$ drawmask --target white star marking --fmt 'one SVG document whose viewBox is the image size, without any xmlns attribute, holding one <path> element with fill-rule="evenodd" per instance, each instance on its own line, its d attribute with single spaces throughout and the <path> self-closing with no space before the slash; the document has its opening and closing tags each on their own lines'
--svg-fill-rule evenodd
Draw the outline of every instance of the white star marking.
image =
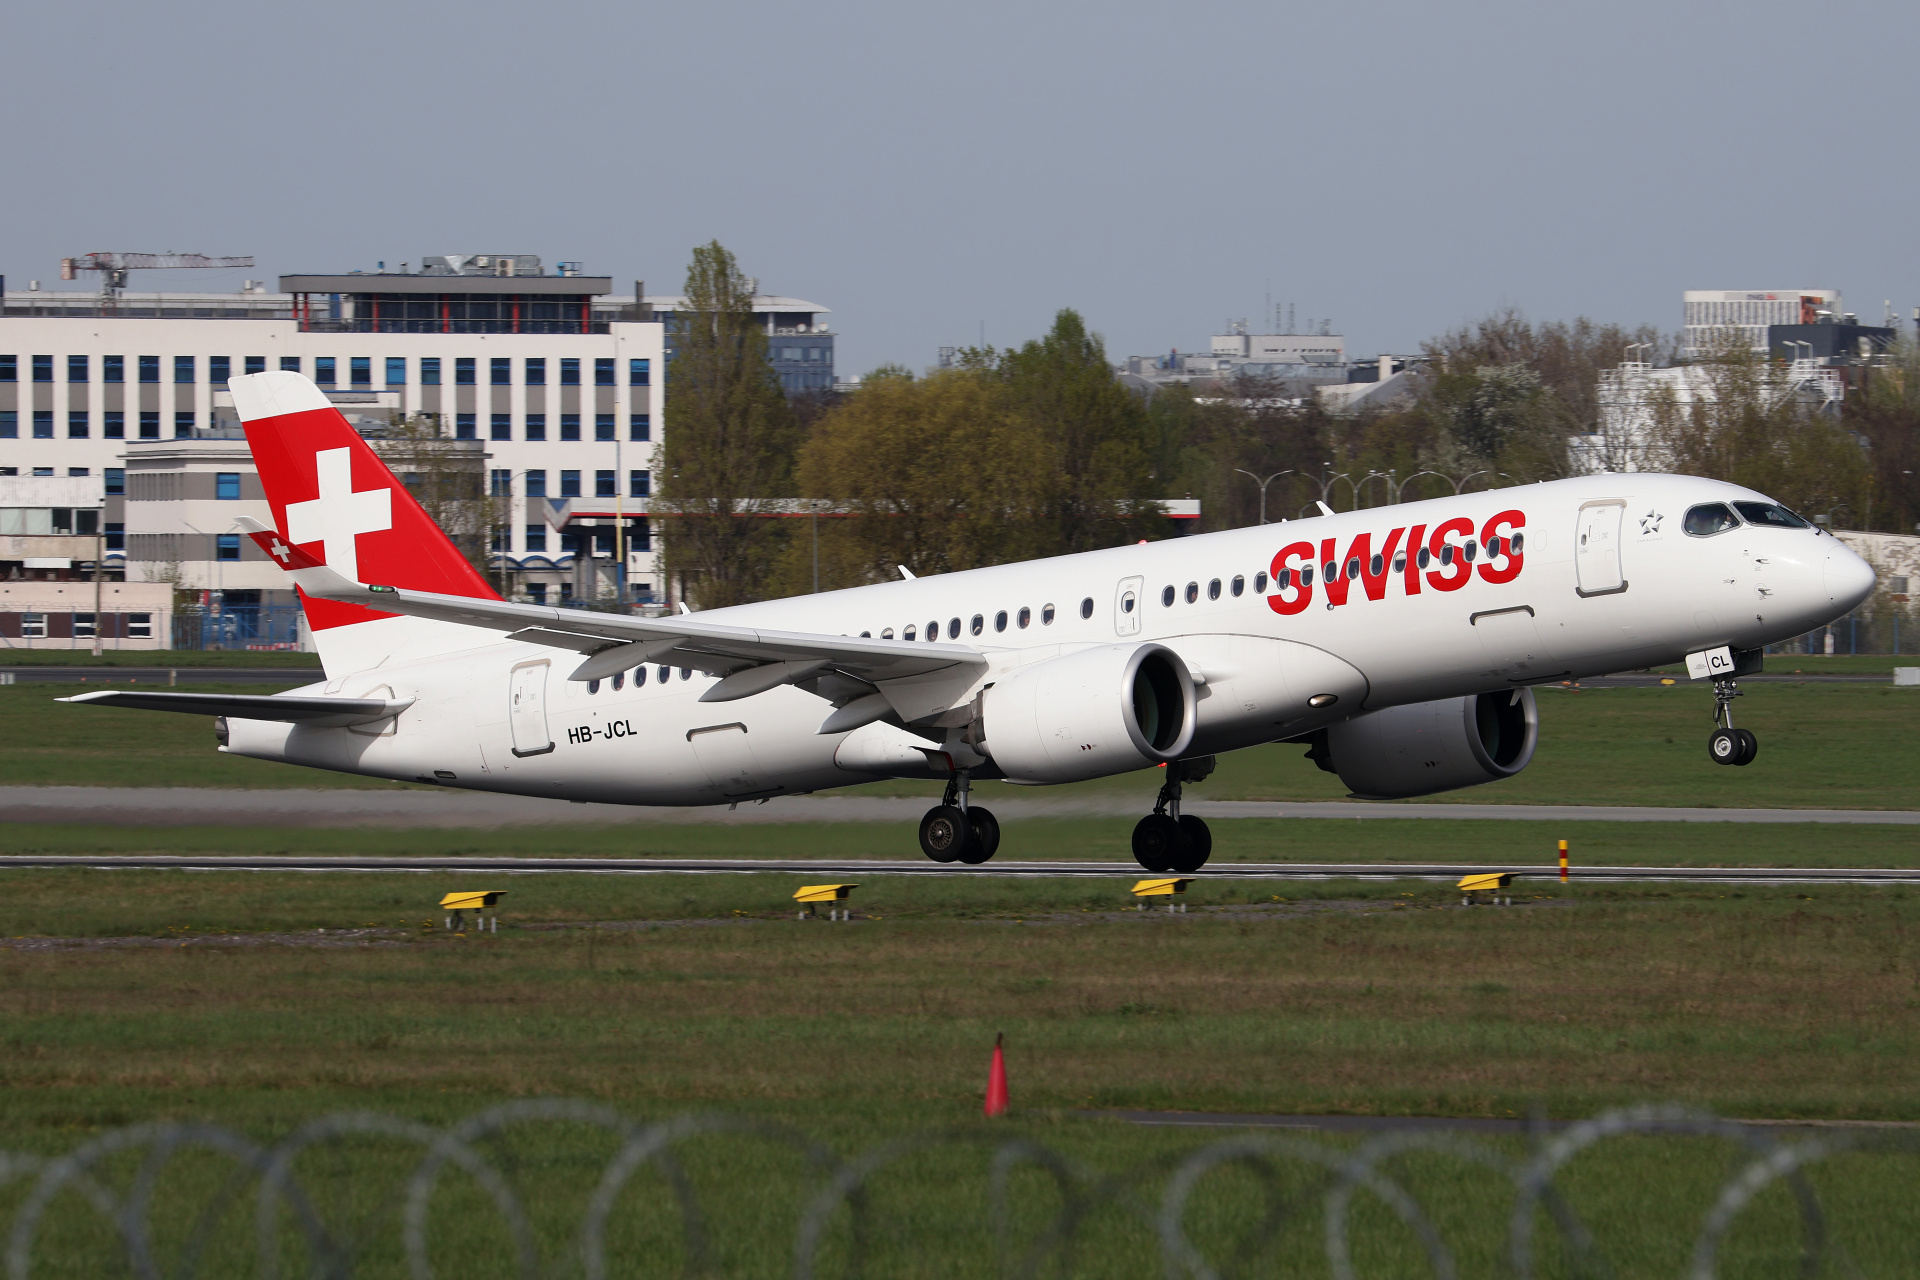
<svg viewBox="0 0 1920 1280">
<path fill-rule="evenodd" d="M 359 582 L 356 541 L 359 534 L 392 529 L 391 490 L 385 487 L 356 492 L 352 489 L 350 448 L 317 451 L 315 458 L 319 497 L 286 506 L 288 540 L 297 545 L 323 541 L 325 562 L 352 582 Z"/>
<path fill-rule="evenodd" d="M 276 537 L 273 541 L 269 551 L 284 564 L 289 561 L 291 552 L 288 546 L 282 541 Z"/>
</svg>

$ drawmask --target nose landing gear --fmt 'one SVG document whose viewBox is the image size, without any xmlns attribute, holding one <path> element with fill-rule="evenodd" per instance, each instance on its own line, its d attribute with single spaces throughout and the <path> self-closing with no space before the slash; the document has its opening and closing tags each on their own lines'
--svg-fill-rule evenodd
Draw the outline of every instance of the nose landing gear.
<svg viewBox="0 0 1920 1280">
<path fill-rule="evenodd" d="M 1716 728 L 1710 736 L 1708 747 L 1710 757 L 1716 764 L 1744 766 L 1756 759 L 1758 748 L 1757 738 L 1750 730 L 1735 728 L 1732 723 L 1731 708 L 1733 700 L 1741 695 L 1734 678 L 1715 679 L 1715 716 Z"/>
<path fill-rule="evenodd" d="M 1214 762 L 1212 756 L 1194 760 L 1169 762 L 1167 776 L 1159 792 L 1153 812 L 1137 824 L 1132 836 L 1132 848 L 1137 862 L 1147 871 L 1157 873 L 1191 874 L 1206 864 L 1212 848 L 1211 832 L 1206 823 L 1197 817 L 1179 814 L 1179 806 L 1183 782 L 1200 782 L 1212 772 Z"/>
<path fill-rule="evenodd" d="M 933 861 L 944 863 L 958 862 L 973 865 L 985 863 L 994 856 L 1000 841 L 999 825 L 993 814 L 985 808 L 969 806 L 970 774 L 962 769 L 950 778 L 941 804 L 927 811 L 920 822 L 919 837 L 923 852 Z"/>
</svg>

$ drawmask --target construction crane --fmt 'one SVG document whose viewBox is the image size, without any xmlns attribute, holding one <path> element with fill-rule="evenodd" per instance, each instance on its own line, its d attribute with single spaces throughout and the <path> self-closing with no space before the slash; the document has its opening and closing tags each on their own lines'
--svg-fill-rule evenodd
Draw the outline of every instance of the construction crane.
<svg viewBox="0 0 1920 1280">
<path fill-rule="evenodd" d="M 198 254 L 163 254 L 96 252 L 61 260 L 61 280 L 75 280 L 81 271 L 101 272 L 100 296 L 103 307 L 112 307 L 127 284 L 128 271 L 135 269 L 164 269 L 197 268 L 232 269 L 254 267 L 254 259 L 250 256 L 216 258 Z"/>
</svg>

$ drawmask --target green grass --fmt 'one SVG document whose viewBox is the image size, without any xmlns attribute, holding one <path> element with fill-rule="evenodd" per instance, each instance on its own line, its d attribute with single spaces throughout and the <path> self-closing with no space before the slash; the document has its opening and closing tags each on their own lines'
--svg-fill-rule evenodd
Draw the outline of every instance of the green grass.
<svg viewBox="0 0 1920 1280">
<path fill-rule="evenodd" d="M 1754 729 L 1762 741 L 1759 761 L 1743 769 L 1710 763 L 1704 747 L 1711 725 L 1711 693 L 1697 684 L 1668 687 L 1540 692 L 1542 736 L 1534 763 L 1514 779 L 1428 799 L 1472 803 L 1675 805 L 1725 807 L 1920 808 L 1920 691 L 1872 685 L 1751 685 L 1736 707 L 1738 722 Z M 98 686 L 53 685 L 0 686 L 0 776 L 15 785 L 65 785 L 366 788 L 410 785 L 218 755 L 212 748 L 210 725 L 204 718 L 56 703 L 55 698 Z M 1332 800 L 1346 794 L 1337 777 L 1306 762 L 1300 745 L 1274 745 L 1223 755 L 1216 775 L 1190 792 L 1202 799 Z M 1071 786 L 1039 789 L 983 784 L 980 798 L 1013 794 L 1051 799 L 1125 792 L 1148 796 L 1159 784 L 1155 770 Z M 937 795 L 938 784 L 895 782 L 848 789 L 834 794 Z M 261 693 L 258 686 L 233 686 L 234 691 Z"/>
<path fill-rule="evenodd" d="M 96 656 L 85 646 L 75 649 L 24 649 L 0 648 L 0 667 L 37 667 L 52 666 L 174 668 L 312 668 L 318 671 L 320 663 L 318 654 L 294 651 L 152 650 L 118 650 L 109 648 Z"/>
<path fill-rule="evenodd" d="M 1576 872 L 1580 865 L 1884 867 L 1920 867 L 1920 826 L 1901 825 L 1568 822 L 1408 819 L 1214 819 L 1214 866 L 1242 862 L 1444 862 L 1515 867 L 1555 865 L 1558 839 L 1569 839 Z M 919 859 L 913 822 L 719 824 L 640 822 L 620 825 L 512 826 L 492 829 L 347 827 L 131 826 L 77 823 L 12 823 L 0 831 L 0 867 L 6 853 L 286 854 L 290 855 L 701 858 Z M 1006 821 L 1000 858 L 1130 861 L 1133 819 L 1074 818 Z"/>
<path fill-rule="evenodd" d="M 515 878 L 501 934 L 458 938 L 432 927 L 441 878 L 17 871 L 6 878 L 6 930 L 36 923 L 67 938 L 157 937 L 159 943 L 0 951 L 0 1146 L 65 1151 L 102 1127 L 161 1117 L 211 1119 L 267 1139 L 322 1111 L 379 1109 L 440 1123 L 507 1099 L 577 1095 L 644 1119 L 715 1108 L 801 1128 L 848 1155 L 914 1130 L 946 1129 L 954 1141 L 890 1168 L 874 1189 L 885 1274 L 975 1276 L 993 1271 L 986 1202 L 988 1142 L 1018 1136 L 1044 1142 L 1157 1198 L 1173 1162 L 1215 1137 L 1082 1118 L 1083 1111 L 1158 1107 L 1232 1112 L 1579 1116 L 1616 1103 L 1672 1098 L 1743 1116 L 1920 1119 L 1920 895 L 1892 889 L 1722 891 L 1693 887 L 1554 890 L 1511 910 L 1457 910 L 1437 885 L 1202 885 L 1184 919 L 1116 912 L 1112 886 L 894 881 L 862 887 L 863 920 L 795 922 L 786 899 L 798 877 Z M 1713 1193 L 1739 1167 L 1723 1143 L 1640 1138 L 1606 1145 L 1573 1168 L 1564 1184 L 1621 1275 L 1676 1273 Z M 770 1144 L 705 1138 L 689 1145 L 687 1168 L 715 1212 L 725 1275 L 781 1274 L 805 1176 Z M 1854 1156 L 1815 1174 L 1838 1240 L 1866 1275 L 1898 1275 L 1911 1259 L 1913 1159 Z M 542 1238 L 555 1253 L 613 1144 L 578 1126 L 539 1125 L 484 1145 L 541 1209 Z M 1469 1275 L 1498 1275 L 1508 1195 L 1501 1182 L 1447 1158 L 1414 1156 L 1392 1166 L 1435 1216 Z M 393 1144 L 355 1142 L 303 1166 L 330 1211 L 361 1215 L 374 1276 L 397 1250 L 379 1211 L 395 1202 L 412 1158 Z M 435 1207 L 443 1265 L 470 1274 L 503 1274 L 495 1220 L 457 1178 Z M 1776 1191 L 1742 1218 L 1724 1274 L 1783 1274 L 1793 1258 L 1792 1210 Z M 1147 1228 L 1108 1210 L 1083 1238 L 1080 1274 L 1151 1276 L 1158 1266 Z M 675 1258 L 656 1174 L 638 1182 L 613 1242 L 628 1271 Z M 1256 1218 L 1256 1185 L 1244 1168 L 1207 1179 L 1189 1221 L 1220 1252 Z M 1366 1274 L 1417 1274 L 1405 1237 L 1366 1202 L 1358 1231 Z M 988 1045 L 1006 1033 L 1016 1115 L 1006 1126 L 977 1120 Z M 189 1159 L 169 1168 L 159 1210 L 177 1220 L 217 1183 L 212 1164 Z M 1309 1203 L 1282 1229 L 1289 1274 L 1318 1275 L 1317 1214 Z M 44 1255 L 84 1275 L 97 1243 L 72 1205 Z M 380 928 L 375 945 L 258 935 L 315 921 Z M 1037 1230 L 1054 1193 L 1038 1178 L 1017 1183 L 1019 1221 Z M 525 926 L 681 920 L 647 929 Z M 1309 1181 L 1288 1165 L 1282 1183 L 1304 1193 Z M 1263 899 L 1269 910 L 1207 911 Z"/>
</svg>

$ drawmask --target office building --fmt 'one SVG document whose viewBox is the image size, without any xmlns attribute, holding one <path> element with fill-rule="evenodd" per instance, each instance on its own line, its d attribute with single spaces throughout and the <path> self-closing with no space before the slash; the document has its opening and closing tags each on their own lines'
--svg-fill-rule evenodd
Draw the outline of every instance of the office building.
<svg viewBox="0 0 1920 1280">
<path fill-rule="evenodd" d="M 1761 353 L 1768 351 L 1767 329 L 1775 325 L 1810 325 L 1842 316 L 1841 294 L 1838 290 L 1803 289 L 1754 291 L 1688 290 L 1683 293 L 1683 358 L 1703 358 L 1725 350 L 1731 344 Z"/>
</svg>

